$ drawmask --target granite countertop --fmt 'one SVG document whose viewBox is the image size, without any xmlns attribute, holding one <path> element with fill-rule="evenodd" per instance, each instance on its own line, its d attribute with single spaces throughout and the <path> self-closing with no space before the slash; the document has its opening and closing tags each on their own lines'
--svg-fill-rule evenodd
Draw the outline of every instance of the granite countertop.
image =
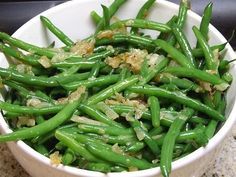
<svg viewBox="0 0 236 177">
<path fill-rule="evenodd" d="M 223 148 L 221 150 L 219 155 L 215 161 L 210 165 L 207 171 L 202 177 L 236 177 L 236 125 L 232 132 L 225 140 L 225 144 Z M 12 154 L 10 152 L 5 144 L 0 144 L 0 177 L 30 177 L 19 164 L 14 158 Z"/>
</svg>

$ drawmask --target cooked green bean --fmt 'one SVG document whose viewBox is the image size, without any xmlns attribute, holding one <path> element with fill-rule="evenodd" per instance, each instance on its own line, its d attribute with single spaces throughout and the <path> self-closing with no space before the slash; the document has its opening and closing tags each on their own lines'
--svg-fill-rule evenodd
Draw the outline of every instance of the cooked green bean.
<svg viewBox="0 0 236 177">
<path fill-rule="evenodd" d="M 97 33 L 101 30 L 104 29 L 105 24 L 105 20 L 107 20 L 111 19 L 111 18 L 117 11 L 120 7 L 121 6 L 127 1 L 125 0 L 115 0 L 110 6 L 108 9 L 109 13 L 109 19 L 105 19 L 104 15 L 100 20 L 98 24 L 96 29 L 96 33 Z"/>
<path fill-rule="evenodd" d="M 170 68 L 166 68 L 164 71 L 180 77 L 186 77 L 196 79 L 198 79 L 202 81 L 208 82 L 214 85 L 217 90 L 223 91 L 228 88 L 229 84 L 223 80 L 219 77 L 213 74 L 208 73 L 208 72 L 197 69 L 190 69 L 182 67 L 168 67 Z"/>
<path fill-rule="evenodd" d="M 199 101 L 188 97 L 185 95 L 178 92 L 172 92 L 153 86 L 146 85 L 144 86 L 132 86 L 128 88 L 131 91 L 136 93 L 140 93 L 144 94 L 151 95 L 159 97 L 167 98 L 173 100 L 174 100 L 177 102 L 190 107 L 204 113 L 209 116 L 217 120 L 223 121 L 225 120 L 224 116 L 211 108 L 205 105 Z"/>
<path fill-rule="evenodd" d="M 153 43 L 152 39 L 145 37 L 140 36 L 132 34 L 115 34 L 110 38 L 106 38 L 96 39 L 96 44 L 94 45 L 98 46 L 102 45 L 117 44 L 127 42 L 136 46 L 140 46 L 144 48 L 152 49 L 152 51 L 155 47 L 155 45 Z"/>
<path fill-rule="evenodd" d="M 93 171 L 104 172 L 102 173 L 107 173 L 112 171 L 111 169 L 111 165 L 106 163 L 87 163 L 85 169 Z"/>
<path fill-rule="evenodd" d="M 107 98 L 108 98 L 114 94 L 119 92 L 134 84 L 139 80 L 138 77 L 139 76 L 132 76 L 128 78 L 113 85 L 112 85 L 109 87 L 92 96 L 87 100 L 87 104 L 90 105 L 95 104 L 106 99 Z"/>
<path fill-rule="evenodd" d="M 147 17 L 148 11 L 152 6 L 155 2 L 155 0 L 147 0 L 140 9 L 136 17 L 136 19 L 145 19 L 146 15 Z M 130 31 L 130 33 L 136 33 L 138 32 L 138 28 L 134 27 L 132 27 Z"/>
<path fill-rule="evenodd" d="M 139 169 L 145 169 L 154 167 L 154 165 L 143 160 L 138 159 L 131 156 L 124 155 L 108 150 L 104 148 L 98 144 L 87 143 L 86 147 L 91 153 L 109 162 L 116 163 L 114 164 L 119 164 L 126 167 L 136 167 Z"/>
<path fill-rule="evenodd" d="M 184 33 L 177 25 L 173 25 L 172 27 L 172 31 L 174 34 L 184 54 L 191 62 L 193 66 L 196 66 L 195 61 L 195 59 L 193 55 L 191 47 Z"/>
<path fill-rule="evenodd" d="M 80 86 L 85 86 L 87 88 L 96 87 L 94 86 L 101 87 L 99 86 L 109 85 L 115 83 L 119 80 L 119 75 L 109 75 L 107 76 L 103 76 L 96 78 L 91 78 L 87 80 L 77 81 L 69 83 L 70 84 L 63 85 L 64 88 L 68 90 L 75 90 Z"/>
<path fill-rule="evenodd" d="M 147 145 L 155 156 L 158 156 L 160 152 L 160 149 L 157 143 L 156 142 L 148 133 L 142 126 L 140 122 L 134 118 L 129 116 L 127 119 L 130 120 L 129 122 L 133 128 L 134 132 L 135 130 L 136 135 L 139 140 L 143 140 Z"/>
<path fill-rule="evenodd" d="M 73 163 L 73 160 L 74 162 L 76 158 L 75 155 L 74 151 L 68 148 L 67 148 L 64 155 L 62 157 L 62 163 L 65 165 L 71 165 L 69 164 Z"/>
<path fill-rule="evenodd" d="M 34 66 L 40 66 L 40 64 L 36 58 L 32 56 L 28 55 L 25 55 L 21 52 L 12 48 L 13 47 L 9 47 L 1 43 L 0 44 L 0 49 L 5 55 L 13 57 L 27 64 Z"/>
<path fill-rule="evenodd" d="M 100 160 L 95 156 L 88 151 L 83 145 L 83 144 L 80 143 L 76 141 L 73 137 L 66 133 L 62 131 L 56 131 L 55 136 L 58 140 L 71 149 L 78 155 L 80 155 L 86 159 L 93 162 L 100 162 L 103 160 Z"/>
<path fill-rule="evenodd" d="M 97 25 L 101 19 L 101 17 L 94 11 L 93 10 L 90 14 L 91 17 L 94 23 Z"/>
<path fill-rule="evenodd" d="M 39 114 L 37 115 L 50 114 L 57 113 L 61 110 L 63 109 L 64 105 L 57 105 L 46 107 L 39 108 L 35 107 L 21 106 L 13 104 L 8 103 L 6 102 L 0 101 L 0 108 L 6 111 L 12 112 L 15 113 L 30 114 L 28 113 L 33 114 Z"/>
<path fill-rule="evenodd" d="M 194 57 L 199 57 L 197 58 L 201 57 L 204 57 L 204 53 L 202 49 L 203 48 L 196 48 L 192 50 Z M 225 49 L 225 47 L 227 43 L 222 43 L 224 44 L 215 45 L 211 47 L 210 47 L 212 51 L 217 50 L 219 50 L 219 52 Z"/>
<path fill-rule="evenodd" d="M 78 126 L 81 131 L 89 133 L 96 133 L 102 135 L 106 134 L 113 135 L 130 135 L 134 134 L 133 130 L 131 129 L 126 129 L 113 126 L 103 126 L 95 125 L 83 124 L 79 124 Z"/>
<path fill-rule="evenodd" d="M 156 128 L 160 126 L 160 104 L 157 97 L 154 96 L 150 96 L 148 99 L 148 101 L 150 108 L 152 120 L 152 124 L 154 128 L 155 127 Z"/>
<path fill-rule="evenodd" d="M 169 44 L 163 40 L 159 39 L 158 39 L 154 41 L 155 45 L 159 47 L 169 54 L 172 58 L 172 59 L 177 60 L 175 61 L 184 67 L 190 68 L 194 68 L 194 66 L 190 60 L 184 55 L 180 52 L 174 47 Z"/>
<path fill-rule="evenodd" d="M 18 131 L 3 135 L 0 135 L 0 142 L 13 141 L 27 139 L 32 138 L 37 136 L 42 135 L 46 133 L 51 131 L 56 128 L 70 118 L 71 116 L 79 105 L 80 103 L 81 102 L 77 100 L 77 101 L 72 102 L 67 105 L 59 112 L 53 117 L 50 119 L 42 123 L 30 128 L 19 130 Z"/>
<path fill-rule="evenodd" d="M 185 78 L 182 79 L 170 74 L 168 74 L 162 73 L 164 74 L 159 74 L 157 78 L 154 80 L 157 82 L 168 84 L 173 84 L 180 88 L 192 90 L 196 92 L 196 93 L 203 92 L 204 92 L 204 89 L 202 87 L 195 83 Z"/>
<path fill-rule="evenodd" d="M 164 57 L 160 59 L 158 63 L 156 63 L 156 64 L 153 68 L 149 69 L 148 68 L 148 72 L 144 77 L 143 76 L 140 80 L 139 84 L 142 85 L 146 84 L 147 83 L 155 77 L 162 69 L 166 67 L 169 62 L 169 59 Z"/>
<path fill-rule="evenodd" d="M 182 116 L 174 120 L 174 121 L 167 133 L 164 139 L 163 144 L 161 150 L 161 155 L 160 166 L 162 173 L 164 177 L 168 177 L 171 171 L 171 164 L 173 153 L 173 151 L 176 139 L 179 135 L 182 128 L 185 122 L 191 117 L 194 112 L 192 109 L 184 108 L 186 109 L 182 110 Z"/>
<path fill-rule="evenodd" d="M 230 63 L 235 60 L 227 61 L 224 57 L 224 50 L 227 43 L 214 45 L 210 47 L 208 43 L 208 35 L 210 19 L 212 12 L 212 2 L 206 7 L 199 31 L 196 27 L 192 27 L 198 42 L 196 48 L 192 49 L 187 37 L 185 23 L 190 5 L 188 0 L 181 0 L 178 15 L 174 15 L 169 21 L 164 23 L 146 19 L 150 9 L 156 5 L 154 0 L 145 0 L 136 16 L 123 19 L 112 17 L 127 0 L 115 0 L 108 6 L 101 5 L 102 17 L 93 10 L 90 15 L 96 27 L 95 33 L 86 38 L 79 41 L 73 41 L 54 25 L 47 17 L 39 16 L 43 25 L 57 37 L 61 42 L 58 44 L 54 42 L 46 47 L 41 47 L 33 45 L 0 32 L 0 50 L 7 58 L 9 66 L 4 63 L 0 69 L 0 85 L 2 89 L 4 101 L 0 101 L 0 106 L 3 116 L 14 132 L 0 136 L 0 142 L 23 140 L 34 149 L 53 160 L 53 156 L 59 156 L 60 163 L 83 169 L 96 171 L 105 173 L 142 170 L 159 166 L 163 176 L 169 176 L 171 172 L 171 162 L 176 160 L 206 145 L 216 132 L 225 119 L 226 91 L 233 80 L 230 69 Z M 151 31 L 157 31 L 157 37 L 152 35 Z M 62 42 L 66 46 L 57 47 Z"/>
<path fill-rule="evenodd" d="M 154 30 L 162 32 L 170 32 L 171 30 L 172 29 L 168 26 L 162 23 L 159 23 L 152 21 L 140 19 L 126 19 L 128 20 L 119 21 L 114 23 L 110 25 L 110 29 L 115 29 L 119 28 L 117 29 L 124 27 L 133 27 L 137 28 L 146 29 Z"/>
<path fill-rule="evenodd" d="M 57 53 L 52 50 L 50 50 L 46 48 L 41 48 L 31 44 L 24 42 L 23 41 L 12 37 L 5 33 L 1 32 L 0 33 L 0 39 L 4 40 L 17 47 L 29 52 L 31 52 L 39 55 L 46 56 L 49 58 L 51 58 Z"/>
<path fill-rule="evenodd" d="M 193 28 L 193 29 L 195 36 L 196 36 L 200 46 L 201 46 L 202 50 L 203 50 L 206 62 L 206 65 L 208 69 L 213 71 L 217 73 L 218 71 L 218 60 L 217 62 L 214 58 L 213 52 L 209 46 L 206 40 L 203 36 L 199 30 L 195 25 Z"/>
<path fill-rule="evenodd" d="M 59 39 L 65 44 L 68 46 L 71 46 L 75 43 L 67 36 L 58 28 L 46 17 L 44 16 L 40 16 L 40 18 L 43 24 Z"/>
<path fill-rule="evenodd" d="M 200 31 L 205 39 L 208 40 L 208 36 L 209 26 L 212 14 L 212 10 L 213 4 L 211 1 L 205 8 L 203 14 L 203 15 L 200 26 Z M 198 42 L 197 47 L 199 47 L 199 43 Z"/>
<path fill-rule="evenodd" d="M 106 124 L 117 127 L 122 128 L 123 128 L 123 126 L 115 121 L 108 117 L 104 114 L 91 106 L 83 104 L 80 104 L 79 109 L 83 112 L 87 114 L 97 120 Z"/>
<path fill-rule="evenodd" d="M 189 1 L 187 0 L 181 0 L 179 9 L 178 16 L 176 23 L 179 28 L 182 29 L 185 23 L 187 17 L 187 13 L 189 6 Z M 171 44 L 169 45 L 174 46 L 176 42 L 176 39 L 174 35 L 172 33 L 167 40 L 168 44 Z"/>
</svg>

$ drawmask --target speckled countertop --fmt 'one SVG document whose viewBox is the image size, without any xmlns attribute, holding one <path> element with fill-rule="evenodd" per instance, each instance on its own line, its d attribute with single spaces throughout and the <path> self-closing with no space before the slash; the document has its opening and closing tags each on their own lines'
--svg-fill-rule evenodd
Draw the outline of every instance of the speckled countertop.
<svg viewBox="0 0 236 177">
<path fill-rule="evenodd" d="M 209 167 L 207 171 L 202 177 L 236 177 L 236 125 L 233 130 L 231 135 L 225 140 L 225 146 L 221 150 L 220 154 L 213 164 L 209 165 Z M 5 144 L 0 144 L 0 177 L 30 177 L 19 164 L 14 158 L 13 156 L 10 152 Z"/>
</svg>

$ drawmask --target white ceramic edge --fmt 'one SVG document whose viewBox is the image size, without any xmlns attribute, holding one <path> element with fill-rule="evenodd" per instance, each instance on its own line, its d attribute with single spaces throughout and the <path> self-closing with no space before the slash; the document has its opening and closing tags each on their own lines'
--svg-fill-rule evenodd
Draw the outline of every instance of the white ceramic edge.
<svg viewBox="0 0 236 177">
<path fill-rule="evenodd" d="M 228 134 L 235 122 L 236 105 L 234 101 L 232 110 L 228 118 L 224 124 L 214 137 L 210 140 L 206 147 L 202 147 L 198 149 L 192 153 L 172 163 L 172 169 L 175 170 L 180 168 L 192 162 L 197 160 L 215 148 L 221 142 L 222 142 L 226 135 Z M 18 141 L 13 143 L 17 146 L 24 151 L 29 154 L 34 158 L 43 163 L 57 169 L 58 170 L 62 170 L 74 175 L 78 174 L 82 174 L 86 171 L 86 176 L 105 176 L 103 173 L 95 172 L 62 165 L 56 166 L 51 165 L 50 160 L 33 149 L 22 141 Z M 15 37 L 20 36 L 24 29 L 33 23 L 35 23 L 38 18 L 41 14 L 45 15 L 52 13 L 72 4 L 76 1 L 70 1 L 59 5 L 41 13 L 30 20 L 20 28 L 12 35 Z M 144 176 L 148 174 L 149 175 L 159 174 L 161 168 L 157 167 L 151 169 L 143 170 L 136 172 L 122 172 L 122 174 L 128 177 Z M 8 133 L 12 132 L 8 125 L 4 120 L 5 119 L 0 119 L 1 130 L 2 129 L 4 133 Z M 226 42 L 226 40 L 223 36 L 214 26 L 210 25 L 210 30 L 212 30 L 221 40 Z M 229 54 L 232 58 L 236 58 L 236 55 L 233 50 L 231 46 L 227 43 L 226 49 Z M 159 0 L 158 3 L 163 3 L 173 8 L 178 8 L 178 5 L 164 0 Z M 189 10 L 188 15 L 197 20 L 200 21 L 201 17 L 197 14 Z M 120 175 L 120 173 L 108 173 L 107 176 L 114 176 Z M 88 0 L 80 0 L 80 2 L 86 1 Z M 235 65 L 232 66 L 235 68 Z"/>
</svg>

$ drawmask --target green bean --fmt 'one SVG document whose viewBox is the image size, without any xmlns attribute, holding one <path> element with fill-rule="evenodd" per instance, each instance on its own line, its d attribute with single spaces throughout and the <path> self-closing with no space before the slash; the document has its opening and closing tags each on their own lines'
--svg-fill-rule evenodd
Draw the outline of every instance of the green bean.
<svg viewBox="0 0 236 177">
<path fill-rule="evenodd" d="M 121 6 L 127 1 L 125 0 L 115 0 L 110 6 L 108 9 L 109 13 L 109 19 L 115 14 L 120 7 Z M 97 33 L 102 30 L 104 29 L 105 23 L 105 17 L 103 16 L 99 22 L 97 26 L 95 34 L 96 33 Z"/>
<path fill-rule="evenodd" d="M 189 1 L 187 0 L 181 0 L 180 6 L 178 14 L 178 19 L 176 23 L 179 27 L 181 29 L 182 29 L 185 23 L 187 16 L 187 12 L 189 8 Z"/>
<path fill-rule="evenodd" d="M 52 66 L 55 67 L 70 67 L 76 65 L 81 66 L 81 69 L 92 68 L 93 65 L 97 63 L 97 60 L 103 59 L 114 54 L 115 50 L 113 51 L 111 50 L 107 50 L 102 52 L 93 54 L 87 57 L 76 57 L 78 56 L 68 58 L 65 60 L 60 62 L 56 62 L 52 63 Z M 102 61 L 100 64 L 102 65 Z"/>
<path fill-rule="evenodd" d="M 132 76 L 124 80 L 112 85 L 105 89 L 94 95 L 89 98 L 88 97 L 87 104 L 90 105 L 95 104 L 108 98 L 114 94 L 119 92 L 134 84 L 138 81 L 138 76 Z"/>
<path fill-rule="evenodd" d="M 41 123 L 45 122 L 45 120 L 43 116 L 41 115 L 37 115 L 39 116 L 36 116 L 35 120 L 37 124 L 41 124 Z"/>
<path fill-rule="evenodd" d="M 69 165 L 75 161 L 76 159 L 74 151 L 68 148 L 67 148 L 65 152 L 62 157 L 62 164 L 67 165 Z"/>
<path fill-rule="evenodd" d="M 120 73 L 120 81 L 123 81 L 126 77 L 128 73 L 128 69 L 126 67 L 122 68 L 122 69 Z"/>
<path fill-rule="evenodd" d="M 14 89 L 18 91 L 20 95 L 21 95 L 27 98 L 31 96 L 31 95 L 35 93 L 31 92 L 25 88 L 20 84 L 16 82 L 9 80 L 4 80 L 3 83 L 8 86 L 12 89 Z"/>
<path fill-rule="evenodd" d="M 170 73 L 179 77 L 187 77 L 195 79 L 198 79 L 202 81 L 209 82 L 209 83 L 214 85 L 217 90 L 223 91 L 228 88 L 229 84 L 223 80 L 219 77 L 215 75 L 208 73 L 208 72 L 197 69 L 191 68 L 193 69 L 190 69 L 182 67 L 169 67 L 164 70 L 164 72 L 166 72 Z"/>
<path fill-rule="evenodd" d="M 93 171 L 104 172 L 102 173 L 107 173 L 112 171 L 111 168 L 111 164 L 103 163 L 87 163 L 85 169 Z"/>
<path fill-rule="evenodd" d="M 43 145 L 34 145 L 34 149 L 41 154 L 47 157 L 48 155 L 49 157 L 49 152 L 47 148 Z"/>
<path fill-rule="evenodd" d="M 145 143 L 141 142 L 134 142 L 134 143 L 128 146 L 127 147 L 125 150 L 125 152 L 131 152 L 135 153 L 140 151 L 141 150 L 145 147 Z"/>
<path fill-rule="evenodd" d="M 159 39 L 158 39 L 154 41 L 155 45 L 159 47 L 169 54 L 172 58 L 173 59 L 177 61 L 175 62 L 177 62 L 184 67 L 190 68 L 194 68 L 194 66 L 190 60 L 188 58 L 175 48 L 163 40 Z"/>
<path fill-rule="evenodd" d="M 176 139 L 177 144 L 178 143 L 189 142 L 198 140 L 199 137 L 203 134 L 205 129 L 194 128 L 196 129 L 192 130 L 191 130 L 180 132 Z M 158 145 L 162 145 L 165 137 L 167 135 L 165 134 L 161 134 L 163 135 L 151 136 L 157 141 Z M 208 140 L 203 140 L 206 141 Z"/>
<path fill-rule="evenodd" d="M 103 11 L 104 25 L 104 29 L 108 28 L 108 27 L 110 23 L 110 14 L 109 10 L 106 6 L 102 5 L 101 4 Z"/>
<path fill-rule="evenodd" d="M 110 118 L 108 117 L 104 114 L 93 107 L 88 105 L 82 104 L 81 103 L 79 109 L 83 112 L 95 119 L 99 121 L 108 125 L 114 126 L 119 128 L 123 128 L 123 126 L 119 123 L 118 123 Z"/>
<path fill-rule="evenodd" d="M 39 90 L 36 90 L 35 93 L 35 97 L 37 97 L 41 99 L 46 101 L 47 102 L 51 104 L 55 104 L 55 100 L 54 100 L 46 94 L 43 92 Z"/>
<path fill-rule="evenodd" d="M 215 61 L 213 53 L 206 40 L 201 33 L 195 25 L 193 28 L 193 30 L 195 35 L 203 51 L 205 57 L 206 63 L 206 65 L 209 70 L 212 70 L 216 72 L 217 74 L 218 69 L 218 65 L 217 61 Z"/>
<path fill-rule="evenodd" d="M 72 150 L 77 154 L 75 155 L 80 155 L 86 159 L 87 160 L 94 162 L 100 162 L 102 161 L 88 151 L 82 144 L 76 141 L 73 137 L 66 133 L 62 131 L 58 131 L 58 129 L 55 133 L 55 137 L 61 142 Z"/>
<path fill-rule="evenodd" d="M 113 110 L 119 114 L 133 112 L 135 111 L 135 107 L 131 106 L 123 105 L 110 105 L 110 106 Z M 142 113 L 141 117 L 145 119 L 151 120 L 151 115 L 149 111 L 142 111 Z"/>
<path fill-rule="evenodd" d="M 225 112 L 226 104 L 227 104 L 225 98 L 226 97 L 222 97 L 222 98 L 218 106 L 217 107 L 218 112 L 222 114 L 226 113 Z"/>
<path fill-rule="evenodd" d="M 236 61 L 236 59 L 234 59 L 229 61 L 227 60 L 221 60 L 219 66 L 219 68 L 218 68 L 221 73 L 224 72 L 226 71 L 224 70 L 229 70 L 230 66 L 230 63 Z"/>
<path fill-rule="evenodd" d="M 213 4 L 211 1 L 205 8 L 204 11 L 200 26 L 200 31 L 203 36 L 206 40 L 208 40 L 208 36 L 209 26 L 212 14 L 212 10 Z M 197 47 L 199 47 L 199 43 L 198 42 Z"/>
<path fill-rule="evenodd" d="M 44 16 L 40 16 L 40 20 L 42 21 L 43 25 L 45 25 L 57 38 L 58 36 L 58 40 L 59 38 L 65 45 L 70 46 L 74 45 L 74 42 L 67 36 L 58 28 L 46 17 Z"/>
<path fill-rule="evenodd" d="M 159 156 L 160 150 L 157 144 L 148 133 L 142 126 L 140 122 L 136 119 L 131 116 L 127 115 L 128 116 L 127 119 L 131 125 L 136 134 L 137 138 L 140 140 L 144 140 L 144 141 L 156 157 L 158 154 Z"/>
<path fill-rule="evenodd" d="M 116 22 L 110 25 L 110 29 L 114 30 L 115 29 L 125 27 L 133 27 L 137 28 L 146 29 L 154 30 L 162 32 L 170 32 L 171 30 L 171 28 L 165 24 L 152 21 L 148 20 L 138 19 L 126 19 L 128 20 L 124 20 Z"/>
<path fill-rule="evenodd" d="M 155 0 L 147 0 L 140 9 L 136 17 L 136 19 L 145 19 L 145 18 L 147 15 L 148 11 L 152 6 L 154 4 Z M 132 27 L 130 31 L 130 33 L 138 33 L 138 28 Z"/>
<path fill-rule="evenodd" d="M 0 39 L 4 40 L 17 47 L 29 52 L 44 56 L 47 56 L 48 58 L 52 58 L 56 53 L 53 51 L 46 48 L 41 48 L 36 46 L 22 41 L 12 37 L 5 33 L 1 32 L 0 33 Z"/>
<path fill-rule="evenodd" d="M 200 86 L 193 82 L 189 80 L 184 78 L 182 79 L 170 74 L 168 74 L 162 73 L 164 74 L 159 74 L 157 78 L 154 80 L 161 83 L 169 84 L 173 84 L 177 86 L 179 88 L 187 89 L 195 91 L 197 93 L 205 92 L 204 91 L 204 89 Z"/>
<path fill-rule="evenodd" d="M 59 75 L 55 75 L 49 78 L 49 80 L 51 80 L 56 83 L 58 84 L 56 86 L 62 85 L 66 83 L 69 83 L 75 80 L 79 81 L 80 80 L 88 79 L 89 75 L 89 72 L 86 72 L 82 73 L 76 73 L 71 75 L 61 76 L 59 74 L 60 77 L 57 76 Z"/>
<path fill-rule="evenodd" d="M 81 131 L 88 133 L 96 133 L 102 135 L 106 134 L 111 135 L 133 135 L 134 133 L 132 129 L 128 129 L 120 128 L 113 126 L 103 126 L 95 125 L 83 124 L 79 124 L 78 126 Z"/>
<path fill-rule="evenodd" d="M 162 40 L 169 39 L 167 38 L 174 35 L 171 33 L 164 33 L 162 31 L 158 37 L 158 39 L 164 39 Z M 175 14 L 166 24 L 167 25 L 171 27 L 172 27 L 172 25 L 174 22 L 175 24 L 178 18 Z"/>
<path fill-rule="evenodd" d="M 79 66 L 73 65 L 75 66 L 72 66 L 66 70 L 61 73 L 56 75 L 55 77 L 67 76 L 77 73 L 81 67 Z"/>
<path fill-rule="evenodd" d="M 193 54 L 193 56 L 197 58 L 204 57 L 204 53 L 202 49 L 203 48 L 196 48 L 192 50 Z M 215 45 L 211 47 L 210 47 L 212 51 L 217 50 L 219 50 L 219 52 L 225 49 L 225 47 L 227 43 L 222 43 L 224 44 Z"/>
<path fill-rule="evenodd" d="M 50 131 L 49 133 L 36 137 L 31 140 L 32 143 L 36 143 L 40 145 L 40 144 L 44 144 L 44 143 L 48 142 L 53 139 L 55 135 L 55 131 L 53 130 L 54 131 Z"/>
<path fill-rule="evenodd" d="M 166 67 L 169 62 L 169 59 L 164 57 L 160 59 L 158 63 L 156 63 L 156 64 L 153 68 L 149 69 L 147 74 L 143 77 L 141 79 L 139 83 L 141 85 L 143 85 L 147 83 L 155 77 L 162 69 Z"/>
<path fill-rule="evenodd" d="M 132 86 L 127 89 L 135 93 L 139 93 L 144 94 L 151 95 L 159 97 L 166 98 L 173 100 L 174 100 L 178 103 L 180 103 L 194 109 L 206 114 L 207 115 L 216 120 L 220 120 L 221 121 L 225 120 L 224 116 L 211 108 L 203 104 L 199 101 L 188 97 L 182 93 L 180 92 L 172 92 L 153 86 L 146 85 L 144 86 Z"/>
<path fill-rule="evenodd" d="M 74 134 L 71 134 L 75 140 L 83 144 L 86 144 L 88 142 L 95 144 L 99 144 L 105 148 L 107 148 L 111 150 L 112 150 L 112 146 L 102 142 L 102 141 L 96 139 L 88 136 L 86 135 L 76 133 L 72 133 Z"/>
<path fill-rule="evenodd" d="M 44 77 L 40 76 L 34 76 L 27 74 L 20 73 L 17 71 L 12 70 L 8 69 L 0 68 L 0 76 L 5 79 L 8 80 L 12 79 L 10 80 L 16 81 L 22 83 L 28 84 L 36 86 L 39 86 L 52 87 L 61 85 L 58 83 L 65 83 L 69 82 L 74 79 L 72 76 L 67 76 L 61 77 L 59 78 L 54 76 L 49 78 Z M 87 75 L 89 75 L 89 73 L 82 73 L 84 74 L 79 74 L 73 75 L 77 78 L 87 78 Z M 70 79 L 72 80 L 67 80 Z"/>
<path fill-rule="evenodd" d="M 133 142 L 138 142 L 136 137 L 133 135 L 116 135 L 118 136 L 106 135 L 106 134 L 99 136 L 101 135 L 91 134 L 87 134 L 88 136 L 102 141 L 106 143 L 112 144 L 116 144 L 116 143 L 120 145 L 128 145 Z"/>
<path fill-rule="evenodd" d="M 57 113 L 63 109 L 64 105 L 54 105 L 54 106 L 38 108 L 34 107 L 22 106 L 11 104 L 6 102 L 0 101 L 0 108 L 6 111 L 12 112 L 14 113 L 31 114 L 39 114 L 37 115 L 50 114 Z"/>
<path fill-rule="evenodd" d="M 104 148 L 98 144 L 87 143 L 87 145 L 86 146 L 89 151 L 95 155 L 109 162 L 110 162 L 121 165 L 125 167 L 136 167 L 139 169 L 145 169 L 154 167 L 154 165 L 147 162 L 143 160 L 138 159 L 130 156 L 119 154 L 115 152 L 109 150 L 105 148 Z"/>
<path fill-rule="evenodd" d="M 98 76 L 101 65 L 99 60 L 96 64 L 95 62 L 95 65 L 92 67 L 89 78 L 96 78 Z"/>
<path fill-rule="evenodd" d="M 191 117 L 194 112 L 192 109 L 184 108 L 186 109 L 182 110 L 182 116 L 174 120 L 174 121 L 167 133 L 164 139 L 163 144 L 161 150 L 161 155 L 160 166 L 162 173 L 162 174 L 164 177 L 168 177 L 171 171 L 171 164 L 173 152 L 174 147 L 176 139 L 179 135 L 182 128 L 185 122 Z"/>
<path fill-rule="evenodd" d="M 82 69 L 91 69 L 94 65 L 95 63 L 96 65 L 96 61 L 79 60 L 75 59 L 77 60 L 71 59 L 67 59 L 69 60 L 66 60 L 62 62 L 53 63 L 52 66 L 55 67 L 61 67 L 65 68 L 66 67 L 79 66 L 81 70 Z"/>
<path fill-rule="evenodd" d="M 181 0 L 181 1 L 178 14 L 178 18 L 176 23 L 179 28 L 181 29 L 183 28 L 187 17 L 187 13 L 189 6 L 189 1 L 187 0 Z M 174 35 L 172 33 L 172 36 L 171 34 L 167 40 L 168 44 L 172 46 L 174 46 L 176 42 L 176 39 Z"/>
<path fill-rule="evenodd" d="M 58 142 L 55 146 L 56 149 L 61 151 L 62 150 L 66 149 L 66 147 L 62 142 Z"/>
<path fill-rule="evenodd" d="M 161 134 L 165 129 L 163 128 L 165 127 L 159 126 L 160 127 L 156 128 L 155 127 L 149 131 L 149 135 L 152 136 Z"/>
<path fill-rule="evenodd" d="M 98 46 L 102 45 L 117 44 L 127 42 L 130 44 L 137 45 L 135 46 L 140 46 L 144 48 L 144 47 L 148 49 L 152 50 L 156 47 L 155 46 L 150 38 L 138 36 L 139 35 L 129 34 L 115 34 L 110 38 L 108 38 L 96 39 L 96 41 L 95 45 Z"/>
<path fill-rule="evenodd" d="M 228 73 L 230 72 L 225 72 L 222 76 L 222 80 L 226 81 L 227 83 L 231 83 L 233 81 L 233 77 L 232 74 Z"/>
<path fill-rule="evenodd" d="M 172 31 L 174 34 L 182 50 L 184 55 L 188 58 L 193 66 L 196 66 L 195 59 L 193 55 L 191 47 L 184 33 L 177 25 L 173 25 L 172 27 Z"/>
<path fill-rule="evenodd" d="M 189 121 L 192 123 L 197 124 L 201 124 L 205 125 L 209 123 L 209 120 L 196 116 L 193 116 Z"/>
<path fill-rule="evenodd" d="M 90 14 L 91 17 L 93 21 L 97 26 L 98 24 L 101 19 L 101 17 L 94 11 L 93 10 Z"/>
<path fill-rule="evenodd" d="M 0 44 L 0 49 L 5 55 L 13 57 L 20 61 L 22 61 L 24 63 L 34 66 L 40 66 L 40 64 L 36 58 L 30 55 L 25 55 L 21 52 L 12 48 L 13 47 L 9 47 L 1 43 Z"/>
<path fill-rule="evenodd" d="M 115 83 L 119 80 L 119 76 L 118 74 L 116 75 L 112 74 L 114 75 L 102 76 L 101 76 L 97 78 L 85 80 L 72 82 L 67 84 L 63 85 L 64 88 L 68 90 L 75 90 L 80 86 L 85 86 L 87 88 L 96 87 L 94 86 L 100 87 L 105 85 L 109 85 Z"/>
<path fill-rule="evenodd" d="M 213 137 L 213 136 L 216 130 L 218 123 L 219 122 L 215 120 L 211 120 L 207 126 L 205 133 L 209 140 L 210 139 Z"/>
<path fill-rule="evenodd" d="M 221 92 L 217 91 L 216 91 L 213 96 L 213 98 L 212 103 L 214 108 L 221 113 L 222 113 L 221 110 L 221 105 L 223 105 L 224 107 L 225 102 L 224 104 L 225 100 L 221 98 Z M 219 122 L 214 120 L 211 120 L 207 126 L 206 129 L 205 133 L 209 140 L 210 139 L 211 139 L 215 133 L 217 127 Z"/>
<path fill-rule="evenodd" d="M 160 123 L 161 125 L 169 127 L 173 122 L 175 118 L 179 116 L 179 113 L 174 111 L 162 110 L 161 108 L 160 113 L 161 111 Z M 111 105 L 110 107 L 116 112 L 120 114 L 124 113 L 128 113 L 136 111 L 135 110 L 135 108 L 131 106 L 121 105 Z M 192 123 L 196 123 L 205 124 L 203 125 L 208 124 L 208 120 L 206 119 L 195 116 L 194 116 L 188 120 Z M 141 117 L 144 119 L 151 120 L 151 113 L 148 111 L 143 111 Z"/>
<path fill-rule="evenodd" d="M 27 139 L 42 135 L 53 130 L 70 118 L 73 113 L 74 113 L 75 109 L 79 106 L 80 102 L 80 101 L 77 100 L 67 105 L 59 112 L 53 117 L 50 119 L 42 123 L 30 128 L 19 130 L 18 131 L 3 135 L 0 135 L 0 142 L 13 141 Z M 12 107 L 13 109 L 15 108 L 13 107 Z"/>
<path fill-rule="evenodd" d="M 153 127 L 158 128 L 160 125 L 160 104 L 158 100 L 159 99 L 154 96 L 150 96 L 148 99 L 148 101 L 150 108 L 152 119 L 152 123 Z"/>
</svg>

